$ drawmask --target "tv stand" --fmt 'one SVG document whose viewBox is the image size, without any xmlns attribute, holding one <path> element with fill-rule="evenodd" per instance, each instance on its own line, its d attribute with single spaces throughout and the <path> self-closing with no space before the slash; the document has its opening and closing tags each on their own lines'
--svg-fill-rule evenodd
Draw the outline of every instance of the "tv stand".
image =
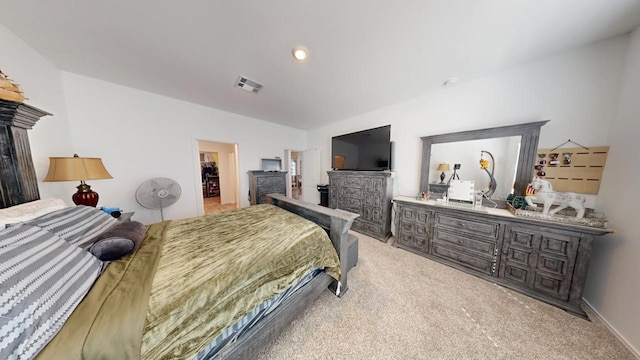
<svg viewBox="0 0 640 360">
<path fill-rule="evenodd" d="M 354 222 L 351 229 L 385 242 L 391 234 L 391 204 L 394 173 L 389 171 L 364 171 L 341 170 L 337 171 L 328 171 L 329 181 L 329 207 L 348 211 L 361 215 Z"/>
</svg>

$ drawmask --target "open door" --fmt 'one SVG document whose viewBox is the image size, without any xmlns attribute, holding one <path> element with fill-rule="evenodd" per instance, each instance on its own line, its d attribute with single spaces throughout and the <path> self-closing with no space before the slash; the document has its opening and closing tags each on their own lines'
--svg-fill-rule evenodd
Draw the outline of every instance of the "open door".
<svg viewBox="0 0 640 360">
<path fill-rule="evenodd" d="M 284 153 L 284 166 L 283 171 L 287 171 L 286 182 L 286 196 L 291 198 L 292 196 L 292 182 L 291 163 L 292 162 L 291 155 L 291 150 L 285 148 Z"/>
<path fill-rule="evenodd" d="M 320 178 L 319 150 L 315 149 L 311 149 L 302 151 L 299 156 L 301 156 L 300 164 L 301 170 L 302 199 L 303 201 L 316 204 L 319 203 L 319 194 L 317 190 L 317 185 L 319 184 Z"/>
</svg>

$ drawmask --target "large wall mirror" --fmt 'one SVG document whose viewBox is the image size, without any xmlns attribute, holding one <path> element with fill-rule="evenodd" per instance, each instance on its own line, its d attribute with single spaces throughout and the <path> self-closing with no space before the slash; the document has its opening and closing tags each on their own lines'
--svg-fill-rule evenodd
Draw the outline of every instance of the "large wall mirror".
<svg viewBox="0 0 640 360">
<path fill-rule="evenodd" d="M 453 174 L 455 164 L 459 164 L 459 169 L 456 169 L 456 178 L 465 181 L 474 180 L 476 190 L 489 191 L 490 177 L 487 172 L 480 167 L 480 158 L 489 161 L 489 171 L 493 174 L 494 180 L 492 200 L 505 200 L 509 194 L 524 195 L 528 183 L 532 180 L 538 144 L 540 128 L 549 121 L 543 121 L 506 126 L 421 137 L 423 144 L 421 171 L 420 191 L 429 192 L 429 184 L 439 184 L 441 171 L 437 170 L 440 163 L 450 164 L 450 169 L 447 173 L 444 182 L 448 182 Z"/>
</svg>

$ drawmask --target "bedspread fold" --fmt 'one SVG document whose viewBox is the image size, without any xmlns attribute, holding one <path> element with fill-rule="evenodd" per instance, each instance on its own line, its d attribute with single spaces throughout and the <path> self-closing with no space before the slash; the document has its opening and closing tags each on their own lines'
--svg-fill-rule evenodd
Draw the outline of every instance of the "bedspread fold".
<svg viewBox="0 0 640 360">
<path fill-rule="evenodd" d="M 161 254 L 165 230 L 169 222 L 164 222 L 150 226 L 144 241 L 136 252 L 122 259 L 111 262 L 105 271 L 96 282 L 91 290 L 75 310 L 62 329 L 37 357 L 39 359 L 84 359 L 88 360 L 109 359 L 136 359 L 140 357 L 141 341 L 153 278 Z"/>
<path fill-rule="evenodd" d="M 153 284 L 142 349 L 143 359 L 191 359 L 224 330 L 260 304 L 291 286 L 311 270 L 323 267 L 328 274 L 339 280 L 339 261 L 331 242 L 324 230 L 312 222 L 277 207 L 264 204 L 213 215 L 182 220 L 172 222 L 167 229 L 164 249 Z"/>
</svg>

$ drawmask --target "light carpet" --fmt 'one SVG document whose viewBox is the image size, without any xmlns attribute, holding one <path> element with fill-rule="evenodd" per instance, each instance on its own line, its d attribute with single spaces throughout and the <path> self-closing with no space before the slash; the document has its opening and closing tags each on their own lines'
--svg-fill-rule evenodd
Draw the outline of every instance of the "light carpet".
<svg viewBox="0 0 640 360">
<path fill-rule="evenodd" d="M 342 299 L 326 291 L 258 358 L 262 360 L 299 359 L 636 359 L 633 353 L 628 350 L 602 322 L 587 310 L 592 322 L 571 315 L 560 309 L 513 291 L 355 232 L 359 239 L 359 262 L 349 273 L 349 290 Z"/>
</svg>

